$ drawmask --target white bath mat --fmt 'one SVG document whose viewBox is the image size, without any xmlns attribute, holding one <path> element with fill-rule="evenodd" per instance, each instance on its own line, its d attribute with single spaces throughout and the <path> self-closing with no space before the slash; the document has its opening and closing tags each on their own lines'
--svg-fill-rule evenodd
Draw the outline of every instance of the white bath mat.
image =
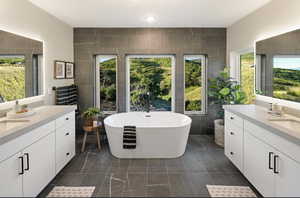
<svg viewBox="0 0 300 198">
<path fill-rule="evenodd" d="M 57 186 L 52 189 L 52 191 L 46 196 L 49 197 L 92 197 L 92 195 L 95 189 L 95 186 L 85 187 L 73 187 L 61 186 Z"/>
<path fill-rule="evenodd" d="M 256 197 L 256 194 L 252 191 L 250 187 L 244 186 L 231 186 L 213 185 L 206 185 L 207 188 L 211 197 Z"/>
</svg>

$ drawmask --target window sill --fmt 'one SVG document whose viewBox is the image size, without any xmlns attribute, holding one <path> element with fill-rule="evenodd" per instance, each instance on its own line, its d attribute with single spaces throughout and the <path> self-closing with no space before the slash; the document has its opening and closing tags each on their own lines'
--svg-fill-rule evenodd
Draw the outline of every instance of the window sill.
<svg viewBox="0 0 300 198">
<path fill-rule="evenodd" d="M 209 114 L 202 112 L 184 112 L 185 115 L 190 116 L 200 116 L 198 117 L 202 116 L 206 116 Z"/>
</svg>

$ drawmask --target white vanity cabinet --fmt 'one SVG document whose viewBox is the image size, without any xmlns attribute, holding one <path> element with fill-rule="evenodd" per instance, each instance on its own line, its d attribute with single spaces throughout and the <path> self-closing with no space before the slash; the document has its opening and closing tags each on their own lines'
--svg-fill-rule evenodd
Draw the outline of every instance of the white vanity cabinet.
<svg viewBox="0 0 300 198">
<path fill-rule="evenodd" d="M 235 114 L 226 111 L 225 122 L 225 154 L 241 171 L 244 175 L 261 194 L 266 197 L 299 197 L 300 195 L 299 181 L 300 175 L 300 146 L 278 135 L 259 126 L 254 123 L 235 115 Z M 244 120 L 238 123 L 243 123 L 243 128 L 238 128 L 233 120 Z M 235 130 L 239 130 L 239 138 L 233 138 L 231 132 Z M 233 156 L 237 153 L 241 153 L 238 155 L 239 161 Z M 233 151 L 233 155 L 229 153 Z"/>
<path fill-rule="evenodd" d="M 0 145 L 0 197 L 34 197 L 38 195 L 64 166 L 68 163 L 75 154 L 75 116 L 74 111 L 47 123 L 12 140 Z M 59 163 L 60 167 L 56 167 Z M 61 156 L 66 156 L 68 157 L 59 157 Z M 69 138 L 64 138 L 66 136 Z"/>
<path fill-rule="evenodd" d="M 242 119 L 234 114 L 226 111 L 225 116 L 225 154 L 235 165 L 240 171 L 243 171 L 243 119 Z"/>
<path fill-rule="evenodd" d="M 56 152 L 56 174 L 74 157 L 75 153 L 75 112 L 71 112 L 71 113 L 65 115 L 56 120 L 56 148 L 55 146 Z"/>
</svg>

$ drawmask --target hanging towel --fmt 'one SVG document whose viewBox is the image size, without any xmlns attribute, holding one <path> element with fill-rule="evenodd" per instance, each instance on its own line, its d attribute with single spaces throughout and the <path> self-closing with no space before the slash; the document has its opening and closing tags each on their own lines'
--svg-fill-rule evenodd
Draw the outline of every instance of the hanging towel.
<svg viewBox="0 0 300 198">
<path fill-rule="evenodd" d="M 76 115 L 79 116 L 80 112 L 79 114 L 78 96 L 78 89 L 76 85 L 69 85 L 71 86 L 53 87 L 53 90 L 55 90 L 55 104 L 58 105 L 76 105 L 77 107 L 76 111 Z"/>
<path fill-rule="evenodd" d="M 123 131 L 123 149 L 136 149 L 136 127 L 134 126 L 124 126 Z"/>
</svg>

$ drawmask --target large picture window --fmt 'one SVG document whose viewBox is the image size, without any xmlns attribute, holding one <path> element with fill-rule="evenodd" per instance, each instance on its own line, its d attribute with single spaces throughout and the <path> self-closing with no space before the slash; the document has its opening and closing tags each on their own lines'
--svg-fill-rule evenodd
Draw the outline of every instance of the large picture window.
<svg viewBox="0 0 300 198">
<path fill-rule="evenodd" d="M 205 56 L 201 55 L 185 55 L 184 57 L 185 79 L 185 89 L 184 93 L 185 97 L 185 112 L 188 113 L 204 113 L 205 111 L 205 84 L 206 86 L 205 80 L 206 82 L 205 67 L 206 63 L 205 60 Z"/>
<path fill-rule="evenodd" d="M 145 111 L 149 101 L 151 111 L 172 111 L 173 97 L 174 91 L 172 91 L 173 78 L 172 76 L 174 65 L 175 60 L 174 56 L 156 55 L 148 55 L 140 56 L 128 55 L 127 58 L 127 65 L 128 73 L 127 71 L 128 85 L 127 98 L 128 102 L 127 106 L 128 111 Z"/>
<path fill-rule="evenodd" d="M 108 112 L 116 112 L 117 110 L 117 106 L 116 102 L 117 100 L 117 93 L 116 78 L 117 72 L 116 74 L 117 62 L 117 56 L 113 55 L 99 55 L 97 56 L 96 57 L 96 101 L 97 107 L 99 107 L 101 111 Z"/>
</svg>

